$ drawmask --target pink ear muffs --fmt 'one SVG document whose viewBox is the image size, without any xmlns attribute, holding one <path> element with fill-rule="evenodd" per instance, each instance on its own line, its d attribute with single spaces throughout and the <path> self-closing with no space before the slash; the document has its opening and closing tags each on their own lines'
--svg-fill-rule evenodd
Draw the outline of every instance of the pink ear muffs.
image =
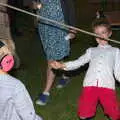
<svg viewBox="0 0 120 120">
<path fill-rule="evenodd" d="M 11 55 L 6 55 L 2 58 L 1 63 L 1 68 L 6 72 L 10 71 L 13 67 L 14 65 L 14 57 Z"/>
</svg>

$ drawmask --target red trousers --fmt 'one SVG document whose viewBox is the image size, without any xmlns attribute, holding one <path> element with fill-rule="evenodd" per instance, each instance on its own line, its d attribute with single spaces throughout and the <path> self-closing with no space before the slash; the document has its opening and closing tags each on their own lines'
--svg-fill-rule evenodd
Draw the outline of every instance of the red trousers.
<svg viewBox="0 0 120 120">
<path fill-rule="evenodd" d="M 90 86 L 92 87 L 84 87 L 80 96 L 78 103 L 78 115 L 80 118 L 84 118 L 93 117 L 95 115 L 98 102 L 102 105 L 103 109 L 105 114 L 109 116 L 112 120 L 120 120 L 120 109 L 117 101 L 116 94 L 115 90 L 107 88 L 98 87 L 94 87 Z"/>
</svg>

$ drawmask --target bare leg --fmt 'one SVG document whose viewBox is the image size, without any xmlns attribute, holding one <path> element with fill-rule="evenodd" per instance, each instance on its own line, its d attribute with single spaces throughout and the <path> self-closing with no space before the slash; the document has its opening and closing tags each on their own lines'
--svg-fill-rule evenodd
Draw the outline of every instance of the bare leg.
<svg viewBox="0 0 120 120">
<path fill-rule="evenodd" d="M 49 99 L 50 93 L 49 93 L 53 84 L 55 76 L 54 71 L 53 73 L 52 69 L 49 64 L 50 62 L 54 62 L 52 61 L 48 61 L 48 64 L 46 76 L 47 76 L 46 85 L 44 90 L 42 94 L 40 94 L 39 98 L 36 102 L 36 104 L 41 105 L 46 105 L 48 103 Z"/>
<path fill-rule="evenodd" d="M 51 67 L 49 66 L 49 62 L 50 62 L 52 61 L 48 61 L 47 75 L 47 79 L 46 84 L 44 91 L 45 92 L 49 92 L 51 88 L 55 78 L 55 76 L 54 72 L 53 72 Z"/>
</svg>

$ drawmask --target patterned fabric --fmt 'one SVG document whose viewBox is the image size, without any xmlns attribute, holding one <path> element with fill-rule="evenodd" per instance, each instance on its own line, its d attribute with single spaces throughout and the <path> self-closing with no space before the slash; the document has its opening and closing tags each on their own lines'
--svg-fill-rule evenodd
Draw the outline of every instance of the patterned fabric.
<svg viewBox="0 0 120 120">
<path fill-rule="evenodd" d="M 15 78 L 11 76 L 6 74 L 2 74 L 1 76 L 0 74 L 0 120 L 42 120 L 42 118 L 35 114 L 35 112 L 32 101 L 29 94 L 26 89 L 24 85 L 18 80 Z"/>
<path fill-rule="evenodd" d="M 40 22 L 38 26 L 39 31 L 41 39 L 46 56 L 48 60 L 59 60 L 69 55 L 69 49 L 70 51 L 69 45 L 69 41 L 65 40 L 65 37 L 67 33 L 62 27 L 54 24 L 50 24 L 45 21 L 40 20 Z M 60 5 L 60 0 L 41 0 L 42 6 L 42 7 L 39 11 L 39 15 L 40 15 L 47 18 L 63 23 L 64 23 L 64 17 L 62 12 L 61 3 Z"/>
</svg>

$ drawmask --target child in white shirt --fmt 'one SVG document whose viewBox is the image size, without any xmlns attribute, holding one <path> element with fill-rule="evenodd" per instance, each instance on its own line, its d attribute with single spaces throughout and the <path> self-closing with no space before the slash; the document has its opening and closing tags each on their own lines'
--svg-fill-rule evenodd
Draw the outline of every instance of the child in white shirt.
<svg viewBox="0 0 120 120">
<path fill-rule="evenodd" d="M 114 76 L 119 82 L 120 80 L 120 50 L 117 48 L 113 47 L 107 43 L 109 42 L 103 38 L 108 38 L 111 36 L 112 32 L 112 31 L 109 24 L 106 20 L 102 20 L 98 19 L 100 20 L 95 20 L 93 23 L 93 29 L 94 33 L 95 33 L 101 37 L 102 38 L 96 38 L 98 45 L 97 47 L 92 47 L 87 49 L 85 54 L 81 56 L 76 60 L 64 63 L 56 62 L 51 63 L 51 66 L 56 69 L 63 69 L 67 71 L 76 69 L 83 65 L 87 63 L 89 63 L 89 67 L 86 74 L 83 84 L 83 89 L 80 96 L 78 104 L 78 116 L 81 118 L 79 119 L 91 120 L 92 117 L 95 116 L 97 104 L 98 104 L 99 101 L 104 110 L 104 113 L 109 116 L 112 120 L 120 120 L 120 111 L 117 100 L 116 96 L 115 87 L 115 81 Z"/>
<path fill-rule="evenodd" d="M 42 120 L 42 118 L 35 113 L 34 107 L 32 101 L 28 92 L 23 83 L 17 79 L 9 75 L 7 72 L 11 70 L 14 64 L 14 58 L 13 58 L 11 53 L 9 49 L 5 44 L 0 41 L 0 120 Z"/>
</svg>

